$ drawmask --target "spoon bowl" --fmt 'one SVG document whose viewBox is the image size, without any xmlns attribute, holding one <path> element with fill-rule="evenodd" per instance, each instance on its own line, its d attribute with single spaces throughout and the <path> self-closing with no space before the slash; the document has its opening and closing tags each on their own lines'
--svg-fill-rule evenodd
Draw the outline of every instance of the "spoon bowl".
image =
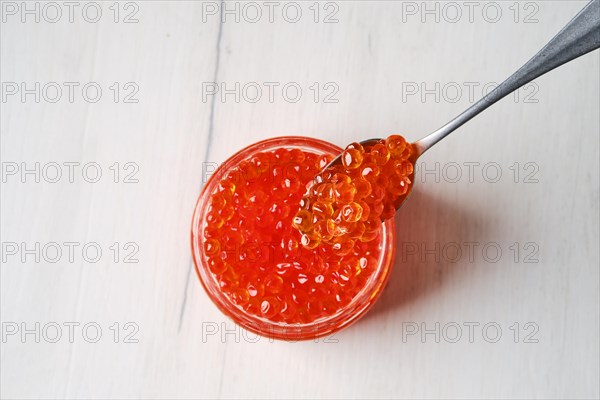
<svg viewBox="0 0 600 400">
<path fill-rule="evenodd" d="M 369 148 L 385 140 L 384 138 L 373 138 L 358 142 L 365 148 Z M 414 166 L 419 156 L 423 153 L 418 145 L 418 142 L 411 144 L 416 152 L 410 157 L 410 161 Z M 323 170 L 342 164 L 342 154 L 338 154 L 330 163 L 325 166 Z M 396 210 L 399 210 L 410 196 L 412 192 L 412 185 L 411 185 L 407 194 L 403 195 L 403 199 L 401 203 L 397 204 Z M 413 172 L 409 177 L 411 181 L 414 185 L 414 167 Z"/>
</svg>

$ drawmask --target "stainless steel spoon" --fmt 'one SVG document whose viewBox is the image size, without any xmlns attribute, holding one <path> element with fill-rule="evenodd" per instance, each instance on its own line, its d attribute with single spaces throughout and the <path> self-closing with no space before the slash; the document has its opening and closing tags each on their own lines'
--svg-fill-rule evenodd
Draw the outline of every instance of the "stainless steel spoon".
<svg viewBox="0 0 600 400">
<path fill-rule="evenodd" d="M 437 130 L 414 143 L 415 150 L 414 161 L 430 148 L 465 123 L 507 95 L 540 76 L 574 59 L 600 47 L 600 0 L 592 0 L 552 39 L 533 57 L 524 65 L 496 88 L 465 111 Z M 360 142 L 365 147 L 371 146 L 381 139 L 371 139 Z M 328 164 L 325 168 L 341 163 L 341 154 Z"/>
</svg>

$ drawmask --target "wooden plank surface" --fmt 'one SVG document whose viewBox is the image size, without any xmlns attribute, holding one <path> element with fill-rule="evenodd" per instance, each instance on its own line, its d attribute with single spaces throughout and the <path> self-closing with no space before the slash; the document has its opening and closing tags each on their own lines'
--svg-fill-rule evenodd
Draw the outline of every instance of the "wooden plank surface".
<svg viewBox="0 0 600 400">
<path fill-rule="evenodd" d="M 597 50 L 552 72 L 485 112 L 431 150 L 419 163 L 415 193 L 397 216 L 397 256 L 391 280 L 376 307 L 362 321 L 324 341 L 295 343 L 273 342 L 242 331 L 219 312 L 204 293 L 193 271 L 188 239 L 191 214 L 206 171 L 242 147 L 268 137 L 295 134 L 321 138 L 337 144 L 399 132 L 413 141 L 442 125 L 519 67 L 584 6 L 583 1 L 463 2 L 255 2 L 136 1 L 76 3 L 70 23 L 68 6 L 36 2 L 2 2 L 1 47 L 2 266 L 1 271 L 1 396 L 8 398 L 599 398 L 599 155 L 600 64 Z"/>
</svg>

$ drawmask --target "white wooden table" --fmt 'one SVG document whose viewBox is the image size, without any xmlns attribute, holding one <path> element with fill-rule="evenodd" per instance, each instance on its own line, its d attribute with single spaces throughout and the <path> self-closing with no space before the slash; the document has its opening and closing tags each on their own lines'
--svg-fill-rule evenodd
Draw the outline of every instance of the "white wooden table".
<svg viewBox="0 0 600 400">
<path fill-rule="evenodd" d="M 550 73 L 491 108 L 427 153 L 418 166 L 416 192 L 398 216 L 398 253 L 392 277 L 378 305 L 357 324 L 327 339 L 298 343 L 273 342 L 240 330 L 218 311 L 201 288 L 192 267 L 189 245 L 190 217 L 205 174 L 237 150 L 262 138 L 292 134 L 318 137 L 338 144 L 398 132 L 414 140 L 443 124 L 519 67 L 584 6 L 583 1 L 409 2 L 375 1 L 268 3 L 165 1 L 42 3 L 2 2 L 1 49 L 2 264 L 1 271 L 1 395 L 8 398 L 599 398 L 599 52 L 591 53 Z"/>
</svg>

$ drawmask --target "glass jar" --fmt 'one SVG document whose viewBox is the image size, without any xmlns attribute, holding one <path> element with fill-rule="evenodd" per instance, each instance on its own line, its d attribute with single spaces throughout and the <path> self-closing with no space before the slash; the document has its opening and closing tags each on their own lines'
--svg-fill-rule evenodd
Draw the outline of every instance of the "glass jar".
<svg viewBox="0 0 600 400">
<path fill-rule="evenodd" d="M 269 338 L 288 340 L 304 340 L 329 335 L 353 323 L 366 313 L 379 297 L 385 285 L 390 273 L 395 253 L 395 225 L 393 217 L 382 224 L 380 235 L 379 256 L 376 269 L 365 285 L 347 305 L 336 313 L 305 324 L 296 323 L 292 324 L 272 321 L 249 313 L 235 305 L 220 289 L 219 285 L 208 268 L 206 255 L 204 253 L 203 234 L 206 222 L 204 217 L 210 204 L 210 197 L 216 191 L 220 179 L 244 160 L 249 160 L 258 152 L 271 151 L 281 148 L 291 149 L 295 148 L 320 155 L 327 154 L 335 156 L 341 153 L 342 149 L 335 145 L 318 139 L 303 137 L 288 136 L 269 139 L 253 144 L 239 151 L 222 164 L 211 176 L 205 185 L 197 201 L 193 216 L 191 237 L 192 253 L 196 271 L 200 281 L 210 298 L 221 311 L 239 325 L 250 331 Z"/>
</svg>

